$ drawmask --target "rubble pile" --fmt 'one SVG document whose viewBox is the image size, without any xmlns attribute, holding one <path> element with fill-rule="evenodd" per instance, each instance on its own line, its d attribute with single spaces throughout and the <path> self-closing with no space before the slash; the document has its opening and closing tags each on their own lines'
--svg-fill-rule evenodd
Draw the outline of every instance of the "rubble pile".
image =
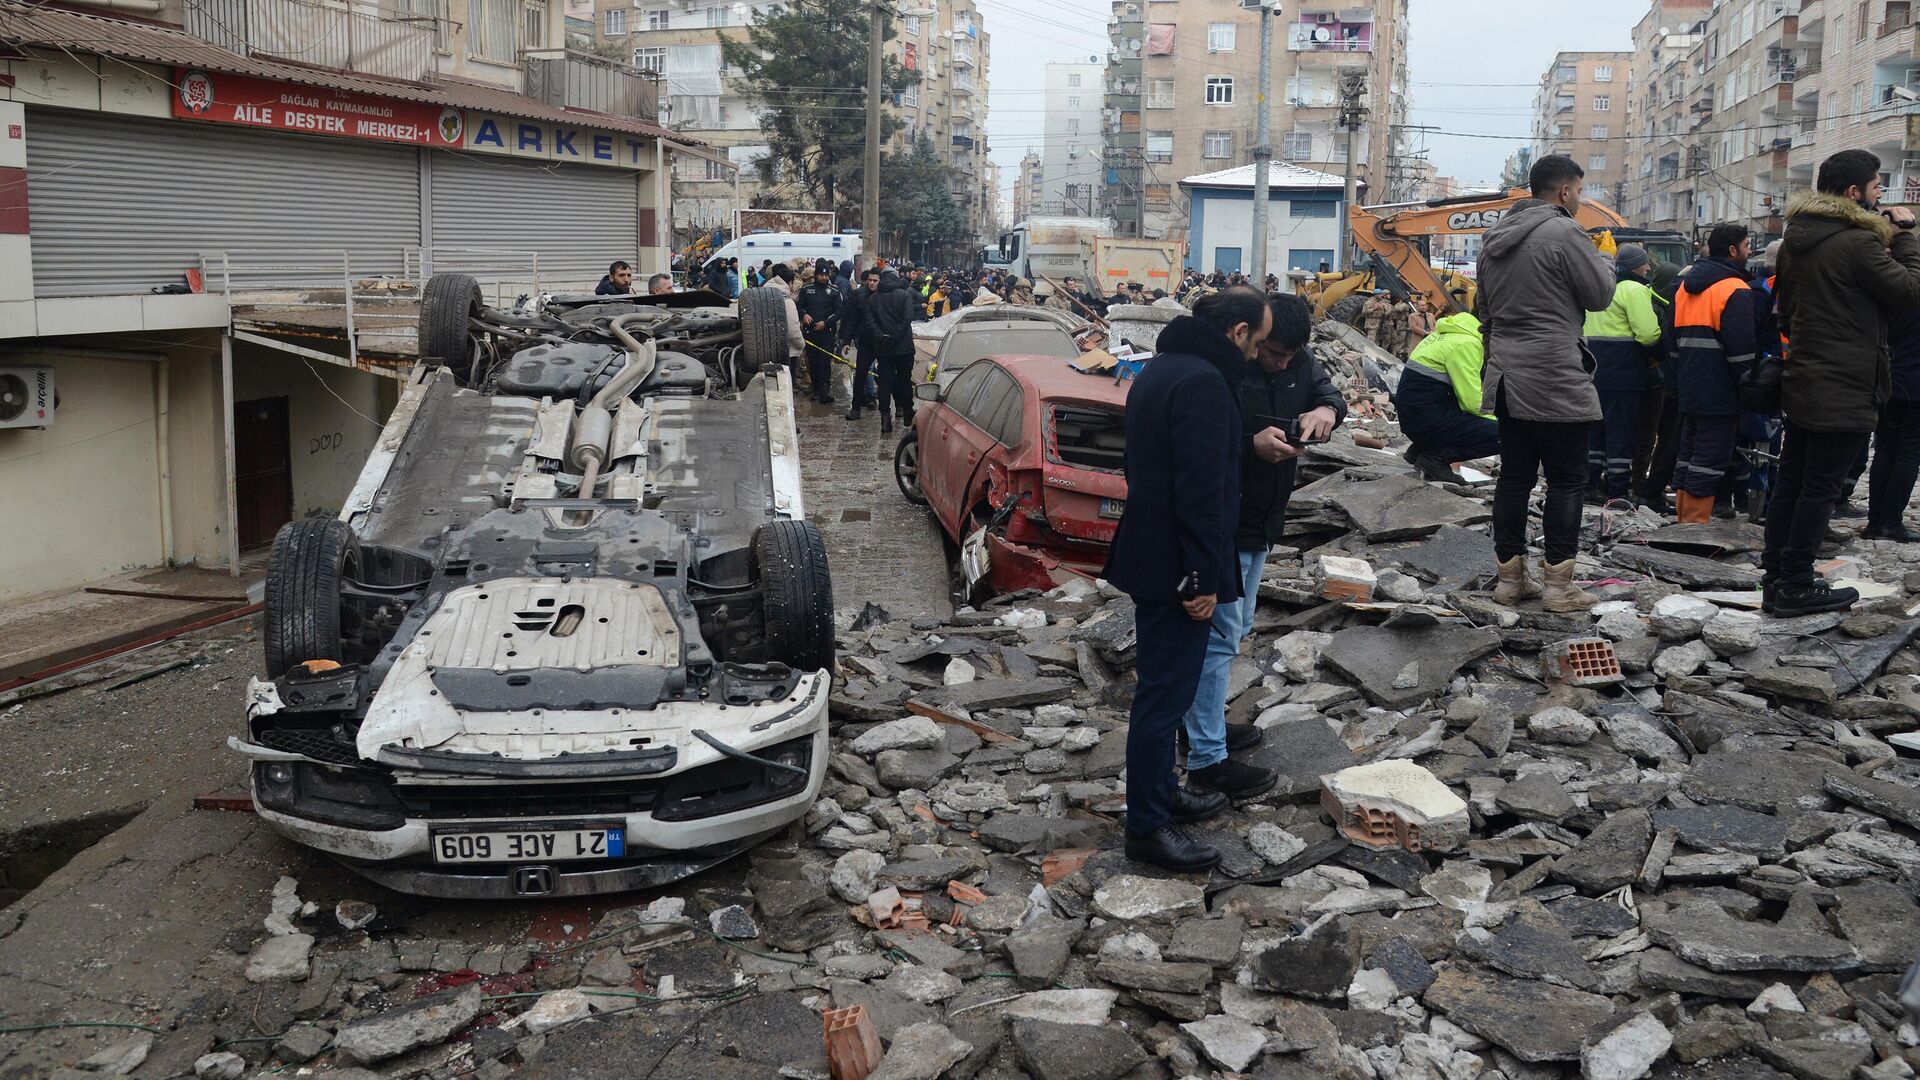
<svg viewBox="0 0 1920 1080">
<path fill-rule="evenodd" d="M 1826 568 L 1877 593 L 1860 611 L 1789 621 L 1757 617 L 1751 525 L 1662 526 L 1592 510 L 1580 574 L 1605 597 L 1590 615 L 1498 607 L 1480 590 L 1491 568 L 1484 499 L 1380 469 L 1349 468 L 1300 492 L 1312 528 L 1341 535 L 1317 550 L 1278 549 L 1269 560 L 1253 634 L 1232 670 L 1229 719 L 1265 732 L 1244 760 L 1278 771 L 1274 790 L 1194 829 L 1225 856 L 1206 876 L 1174 876 L 1121 854 L 1127 707 L 1137 650 L 1130 600 L 1093 581 L 1004 598 L 946 621 L 897 619 L 872 606 L 842 624 L 826 788 L 805 821 L 714 873 L 604 907 L 565 940 L 483 951 L 389 932 L 367 910 L 303 904 L 287 882 L 246 973 L 299 999 L 278 1042 L 236 1043 L 204 1075 L 297 1062 L 380 1069 L 380 1075 L 563 1075 L 586 1046 L 680 1032 L 657 1075 L 776 1075 L 805 1080 L 1170 1080 L 1187 1077 L 1514 1080 L 1659 1076 L 1894 1080 L 1920 1064 L 1920 1034 L 1898 1004 L 1898 976 L 1920 952 L 1920 765 L 1901 755 L 1920 709 L 1920 547 L 1852 543 Z"/>
</svg>

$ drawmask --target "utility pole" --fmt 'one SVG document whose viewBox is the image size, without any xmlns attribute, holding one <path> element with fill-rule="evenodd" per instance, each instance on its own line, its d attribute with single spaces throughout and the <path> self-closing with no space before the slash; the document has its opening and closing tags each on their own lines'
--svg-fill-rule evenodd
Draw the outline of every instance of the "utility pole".
<svg viewBox="0 0 1920 1080">
<path fill-rule="evenodd" d="M 1256 93 L 1256 135 L 1253 150 L 1254 175 L 1252 231 L 1253 236 L 1249 279 L 1258 287 L 1264 288 L 1268 261 L 1270 164 L 1272 156 L 1269 125 L 1269 101 L 1272 72 L 1272 40 L 1274 16 L 1266 0 L 1243 0 L 1243 5 L 1257 8 L 1260 20 L 1258 83 Z"/>
<path fill-rule="evenodd" d="M 880 190 L 883 75 L 883 19 L 887 9 L 882 0 L 876 0 L 871 6 L 868 64 L 868 97 L 865 129 L 866 153 L 863 186 L 862 239 L 867 265 L 871 266 L 880 255 L 881 236 L 880 223 Z"/>
<path fill-rule="evenodd" d="M 1364 69 L 1344 70 L 1341 77 L 1341 101 L 1339 123 L 1345 131 L 1344 194 L 1345 210 L 1339 217 L 1339 269 L 1346 270 L 1351 246 L 1348 224 L 1350 210 L 1357 200 L 1354 152 L 1354 135 L 1359 126 L 1364 122 L 1366 111 L 1359 102 L 1366 89 L 1366 74 Z"/>
</svg>

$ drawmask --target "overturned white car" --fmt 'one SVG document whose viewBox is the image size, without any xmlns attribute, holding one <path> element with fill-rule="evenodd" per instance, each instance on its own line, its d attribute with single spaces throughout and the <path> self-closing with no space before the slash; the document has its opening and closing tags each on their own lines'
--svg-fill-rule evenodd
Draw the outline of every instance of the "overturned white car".
<svg viewBox="0 0 1920 1080">
<path fill-rule="evenodd" d="M 266 675 L 249 686 L 247 735 L 231 744 L 252 759 L 252 792 L 259 815 L 285 836 L 332 854 L 375 881 L 404 892 L 451 897 L 575 896 L 664 884 L 728 858 L 805 814 L 824 781 L 833 639 L 830 585 L 822 537 L 803 517 L 781 298 L 753 289 L 734 307 L 712 294 L 552 297 L 534 312 L 487 308 L 473 279 L 445 274 L 428 282 L 421 314 L 421 366 L 416 369 L 339 518 L 297 520 L 280 532 L 270 558 L 264 619 Z"/>
</svg>

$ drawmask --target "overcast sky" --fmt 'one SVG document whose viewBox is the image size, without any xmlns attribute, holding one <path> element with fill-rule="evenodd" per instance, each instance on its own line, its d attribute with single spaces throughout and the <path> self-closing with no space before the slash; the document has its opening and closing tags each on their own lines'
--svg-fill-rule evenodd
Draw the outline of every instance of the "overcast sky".
<svg viewBox="0 0 1920 1080">
<path fill-rule="evenodd" d="M 1414 105 L 1411 122 L 1440 129 L 1425 136 L 1425 147 L 1440 173 L 1469 183 L 1496 180 L 1506 157 L 1526 140 L 1533 89 L 1555 53 L 1562 50 L 1625 50 L 1631 47 L 1631 28 L 1646 9 L 1645 0 L 1591 0 L 1585 3 L 1514 4 L 1482 0 L 1411 0 L 1410 75 Z M 992 39 L 989 129 L 992 157 L 1003 167 L 1003 184 L 1009 192 L 1020 158 L 1041 144 L 1043 71 L 1046 62 L 1104 56 L 1107 45 L 1105 23 L 1111 8 L 1107 0 L 979 0 Z"/>
</svg>

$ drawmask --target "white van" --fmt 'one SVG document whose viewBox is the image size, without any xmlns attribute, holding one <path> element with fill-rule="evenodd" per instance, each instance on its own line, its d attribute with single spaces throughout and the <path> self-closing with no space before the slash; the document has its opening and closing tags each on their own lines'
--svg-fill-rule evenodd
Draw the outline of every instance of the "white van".
<svg viewBox="0 0 1920 1080">
<path fill-rule="evenodd" d="M 837 267 L 841 261 L 851 260 L 858 265 L 862 246 L 862 237 L 858 234 L 837 233 L 825 234 L 774 232 L 760 232 L 737 238 L 718 249 L 702 264 L 703 268 L 717 260 L 738 257 L 742 270 L 760 266 L 763 261 L 770 260 L 776 264 L 802 258 L 812 261 L 822 258 L 830 259 Z"/>
</svg>

